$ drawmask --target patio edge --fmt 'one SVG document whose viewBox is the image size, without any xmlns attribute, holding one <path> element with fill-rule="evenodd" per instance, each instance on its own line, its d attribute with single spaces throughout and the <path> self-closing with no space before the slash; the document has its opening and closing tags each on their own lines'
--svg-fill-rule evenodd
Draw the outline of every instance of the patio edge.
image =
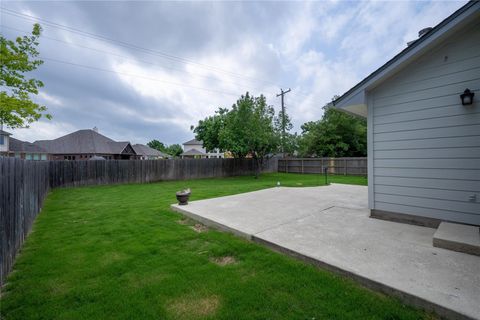
<svg viewBox="0 0 480 320">
<path fill-rule="evenodd" d="M 477 320 L 477 319 L 454 310 L 445 307 L 428 300 L 392 287 L 374 280 L 365 277 L 317 259 L 297 252 L 264 239 L 252 235 L 251 238 L 252 241 L 270 248 L 275 251 L 303 261 L 307 263 L 332 272 L 338 275 L 344 276 L 353 280 L 366 288 L 385 294 L 392 297 L 398 298 L 403 302 L 407 304 L 430 312 L 434 312 L 438 315 L 443 318 L 458 320 Z"/>
<path fill-rule="evenodd" d="M 256 236 L 242 232 L 207 218 L 195 214 L 183 208 L 177 204 L 172 204 L 171 207 L 172 210 L 209 227 L 241 237 L 269 248 L 275 251 L 289 256 L 320 268 L 348 278 L 353 280 L 364 287 L 399 299 L 404 303 L 424 310 L 428 312 L 434 312 L 442 318 L 456 320 L 480 320 L 470 316 L 445 307 L 428 300 L 395 288 L 352 272 L 295 251 Z"/>
</svg>

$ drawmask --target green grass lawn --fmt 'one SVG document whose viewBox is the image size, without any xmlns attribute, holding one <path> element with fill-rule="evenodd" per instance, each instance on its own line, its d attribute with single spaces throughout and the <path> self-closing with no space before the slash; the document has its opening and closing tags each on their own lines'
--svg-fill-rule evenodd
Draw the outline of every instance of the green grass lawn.
<svg viewBox="0 0 480 320">
<path fill-rule="evenodd" d="M 430 315 L 403 305 L 398 301 L 363 288 L 351 281 L 277 253 L 229 234 L 211 230 L 199 233 L 190 228 L 193 222 L 183 221 L 181 216 L 168 208 L 175 200 L 174 192 L 185 187 L 192 188 L 192 200 L 245 192 L 274 186 L 278 180 L 284 186 L 311 186 L 323 184 L 323 177 L 315 175 L 275 174 L 264 174 L 258 180 L 248 177 L 153 183 L 155 184 L 105 186 L 70 189 L 55 189 L 49 196 L 22 251 L 3 291 L 1 301 L 1 319 L 298 319 L 427 319 Z M 365 177 L 330 177 L 330 182 L 366 184 Z M 219 265 L 216 260 L 230 256 L 233 264 Z"/>
</svg>

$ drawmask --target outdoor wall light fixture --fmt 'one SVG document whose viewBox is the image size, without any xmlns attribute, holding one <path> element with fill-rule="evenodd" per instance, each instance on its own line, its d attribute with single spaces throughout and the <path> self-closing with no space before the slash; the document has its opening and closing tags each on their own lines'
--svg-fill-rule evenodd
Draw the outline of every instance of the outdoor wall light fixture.
<svg viewBox="0 0 480 320">
<path fill-rule="evenodd" d="M 469 105 L 473 104 L 473 102 L 474 92 L 472 92 L 468 89 L 466 89 L 463 94 L 460 95 L 461 101 L 462 101 L 462 105 Z"/>
</svg>

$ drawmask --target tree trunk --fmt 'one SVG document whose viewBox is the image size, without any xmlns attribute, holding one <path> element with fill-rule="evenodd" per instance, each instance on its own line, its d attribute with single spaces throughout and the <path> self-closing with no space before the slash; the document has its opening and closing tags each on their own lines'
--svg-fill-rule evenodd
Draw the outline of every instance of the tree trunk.
<svg viewBox="0 0 480 320">
<path fill-rule="evenodd" d="M 260 158 L 256 156 L 254 156 L 255 164 L 256 162 L 255 178 L 257 180 L 260 175 L 262 166 L 263 158 Z"/>
</svg>

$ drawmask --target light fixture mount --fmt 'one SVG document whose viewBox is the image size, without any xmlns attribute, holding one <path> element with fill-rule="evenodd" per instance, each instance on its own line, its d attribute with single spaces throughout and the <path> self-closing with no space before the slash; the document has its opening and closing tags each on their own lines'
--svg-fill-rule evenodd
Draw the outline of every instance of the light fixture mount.
<svg viewBox="0 0 480 320">
<path fill-rule="evenodd" d="M 462 105 L 469 105 L 473 104 L 474 92 L 472 92 L 467 88 L 464 92 L 464 93 L 460 95 L 461 101 L 462 101 Z"/>
</svg>

